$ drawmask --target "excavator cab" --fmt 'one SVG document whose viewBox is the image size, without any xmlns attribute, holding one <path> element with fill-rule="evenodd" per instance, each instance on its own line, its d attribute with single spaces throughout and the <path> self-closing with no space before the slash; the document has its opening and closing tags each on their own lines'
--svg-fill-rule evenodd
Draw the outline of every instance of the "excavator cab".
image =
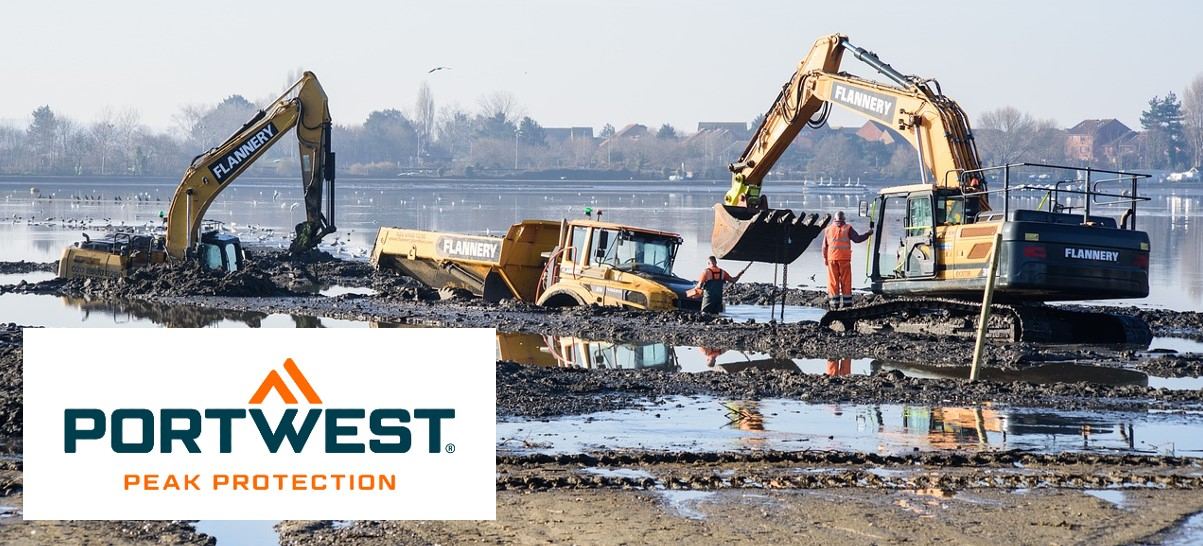
<svg viewBox="0 0 1203 546">
<path fill-rule="evenodd" d="M 196 248 L 197 258 L 202 265 L 207 268 L 224 272 L 231 272 L 243 269 L 244 265 L 244 256 L 241 243 L 238 237 L 214 231 L 209 231 L 202 234 L 201 239 Z"/>
</svg>

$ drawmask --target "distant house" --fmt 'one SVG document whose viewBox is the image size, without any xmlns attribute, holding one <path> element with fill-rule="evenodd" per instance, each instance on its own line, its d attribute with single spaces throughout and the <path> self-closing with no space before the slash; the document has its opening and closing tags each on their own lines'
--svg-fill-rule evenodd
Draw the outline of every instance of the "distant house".
<svg viewBox="0 0 1203 546">
<path fill-rule="evenodd" d="M 1113 119 L 1087 119 L 1068 130 L 1065 151 L 1068 159 L 1089 163 L 1104 163 L 1110 165 L 1122 163 L 1122 158 L 1129 148 L 1137 144 L 1136 133 L 1119 121 Z"/>
<path fill-rule="evenodd" d="M 544 131 L 547 143 L 560 142 L 569 142 L 583 139 L 590 141 L 594 138 L 593 127 L 575 127 L 559 128 L 545 127 Z"/>
<path fill-rule="evenodd" d="M 869 142 L 880 142 L 888 146 L 894 144 L 898 138 L 894 132 L 878 122 L 870 120 L 865 123 L 855 134 L 862 139 Z"/>
<path fill-rule="evenodd" d="M 698 122 L 698 133 L 713 131 L 725 131 L 729 133 L 736 139 L 745 140 L 751 137 L 749 128 L 747 122 Z"/>
<path fill-rule="evenodd" d="M 629 140 L 636 140 L 649 136 L 649 131 L 646 125 L 635 123 L 626 126 L 619 130 L 612 136 L 601 143 L 600 145 L 603 146 L 612 141 Z"/>
</svg>

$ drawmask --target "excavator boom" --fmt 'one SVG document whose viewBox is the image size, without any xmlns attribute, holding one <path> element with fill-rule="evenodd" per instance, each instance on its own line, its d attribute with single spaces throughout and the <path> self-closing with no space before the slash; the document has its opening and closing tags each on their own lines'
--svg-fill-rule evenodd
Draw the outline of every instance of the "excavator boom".
<svg viewBox="0 0 1203 546">
<path fill-rule="evenodd" d="M 933 90 L 931 82 L 903 75 L 872 53 L 851 44 L 845 36 L 837 34 L 819 39 L 775 100 L 739 160 L 728 166 L 733 174 L 733 183 L 722 204 L 715 207 L 714 249 L 717 257 L 773 263 L 789 263 L 801 254 L 823 228 L 783 230 L 762 223 L 778 224 L 785 213 L 753 213 L 740 209 L 768 210 L 768 201 L 761 191 L 762 181 L 802 129 L 807 126 L 822 126 L 832 104 L 867 117 L 894 129 L 914 146 L 924 168 L 924 182 L 947 188 L 959 188 L 969 184 L 959 174 L 981 168 L 967 116 L 954 101 Z M 891 79 L 893 86 L 839 72 L 845 50 Z M 980 209 L 989 211 L 989 204 L 982 193 Z M 788 236 L 784 239 L 765 239 L 783 233 Z M 790 214 L 791 219 L 808 216 Z"/>
<path fill-rule="evenodd" d="M 306 220 L 297 226 L 291 250 L 297 252 L 315 247 L 323 235 L 334 231 L 333 212 L 334 155 L 330 148 L 331 119 L 326 94 L 312 72 L 305 72 L 302 78 L 270 105 L 259 112 L 232 136 L 220 145 L 197 157 L 185 174 L 172 199 L 167 215 L 166 252 L 175 259 L 182 259 L 200 237 L 201 222 L 208 209 L 222 191 L 270 148 L 282 135 L 295 126 L 299 143 L 306 215 Z M 323 184 L 328 187 L 327 212 L 322 211 Z"/>
<path fill-rule="evenodd" d="M 59 277 L 120 277 L 139 267 L 167 261 L 196 258 L 210 268 L 232 271 L 241 268 L 242 259 L 241 242 L 234 236 L 211 231 L 202 233 L 201 226 L 205 214 L 220 193 L 294 126 L 299 144 L 306 219 L 298 225 L 290 250 L 295 253 L 314 248 L 323 236 L 334 231 L 334 154 L 331 150 L 331 119 L 326 95 L 313 73 L 305 72 L 302 78 L 265 109 L 261 110 L 223 143 L 194 158 L 173 196 L 166 214 L 166 234 L 162 237 L 122 232 L 96 240 L 88 239 L 65 250 L 59 266 Z M 322 211 L 323 185 L 326 193 L 326 212 Z"/>
</svg>

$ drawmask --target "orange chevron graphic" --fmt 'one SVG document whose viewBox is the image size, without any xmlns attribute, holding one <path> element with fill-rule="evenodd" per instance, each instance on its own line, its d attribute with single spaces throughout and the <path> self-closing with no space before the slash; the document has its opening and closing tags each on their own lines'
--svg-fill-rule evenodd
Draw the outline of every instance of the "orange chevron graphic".
<svg viewBox="0 0 1203 546">
<path fill-rule="evenodd" d="M 298 400 L 276 370 L 271 370 L 250 400 L 249 404 L 260 404 L 265 400 L 268 393 L 274 388 L 286 404 L 297 404 Z M 283 364 L 284 369 L 299 389 L 308 403 L 313 404 L 322 404 L 321 400 L 299 368 L 289 357 Z"/>
</svg>

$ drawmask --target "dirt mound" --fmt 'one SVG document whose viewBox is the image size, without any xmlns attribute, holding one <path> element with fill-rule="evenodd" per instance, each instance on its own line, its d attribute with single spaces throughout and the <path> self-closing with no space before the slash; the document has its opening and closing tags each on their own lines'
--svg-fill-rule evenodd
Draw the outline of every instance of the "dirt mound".
<svg viewBox="0 0 1203 546">
<path fill-rule="evenodd" d="M 767 283 L 736 283 L 727 286 L 724 290 L 724 303 L 729 304 L 768 305 L 775 303 L 780 305 L 782 296 L 782 289 Z M 815 307 L 825 307 L 827 300 L 826 291 L 791 288 L 784 291 L 786 304 L 791 305 Z M 863 293 L 853 293 L 854 305 L 879 302 L 882 296 Z"/>
<path fill-rule="evenodd" d="M 267 272 L 253 267 L 234 272 L 222 272 L 205 268 L 192 264 L 161 264 L 140 269 L 123 278 L 102 278 L 72 279 L 62 282 L 60 292 L 68 294 L 99 298 L 159 297 L 186 296 L 219 296 L 246 297 L 291 295 L 292 291 L 277 284 Z"/>
<path fill-rule="evenodd" d="M 50 272 L 57 272 L 58 268 L 58 261 L 44 263 L 20 261 L 18 262 L 0 262 L 0 274 L 17 274 L 41 271 Z"/>
</svg>

